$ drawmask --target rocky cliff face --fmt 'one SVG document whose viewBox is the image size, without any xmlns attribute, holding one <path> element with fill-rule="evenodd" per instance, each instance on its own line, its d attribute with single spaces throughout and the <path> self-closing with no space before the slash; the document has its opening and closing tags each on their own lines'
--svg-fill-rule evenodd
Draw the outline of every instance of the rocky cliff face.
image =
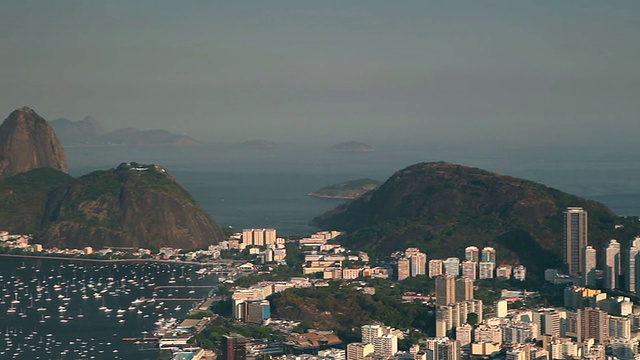
<svg viewBox="0 0 640 360">
<path fill-rule="evenodd" d="M 30 108 L 25 107 L 20 109 L 13 111 L 0 127 L 0 176 L 9 176 L 39 168 L 51 168 L 64 172 L 68 172 L 64 151 L 53 130 L 46 121 Z"/>
<path fill-rule="evenodd" d="M 164 246 L 188 249 L 203 247 L 216 243 L 223 238 L 222 230 L 207 214 L 185 189 L 180 186 L 162 167 L 131 163 L 121 165 L 115 169 L 94 172 L 79 178 L 69 185 L 59 188 L 52 193 L 47 203 L 41 231 L 37 236 L 37 240 L 46 246 L 82 248 L 86 246 L 99 247 L 134 247 L 157 248 Z"/>
</svg>

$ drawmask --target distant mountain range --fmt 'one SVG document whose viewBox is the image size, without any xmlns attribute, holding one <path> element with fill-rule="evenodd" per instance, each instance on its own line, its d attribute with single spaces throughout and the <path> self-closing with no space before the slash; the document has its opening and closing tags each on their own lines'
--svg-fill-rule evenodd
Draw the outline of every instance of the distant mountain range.
<svg viewBox="0 0 640 360">
<path fill-rule="evenodd" d="M 135 128 L 123 128 L 110 132 L 106 132 L 103 128 L 96 120 L 88 116 L 78 122 L 63 118 L 53 120 L 49 122 L 63 145 L 69 146 L 76 145 L 126 145 L 151 146 L 180 145 L 197 145 L 201 143 L 189 136 L 175 134 L 168 131 L 159 129 L 155 130 L 142 130 Z"/>
</svg>

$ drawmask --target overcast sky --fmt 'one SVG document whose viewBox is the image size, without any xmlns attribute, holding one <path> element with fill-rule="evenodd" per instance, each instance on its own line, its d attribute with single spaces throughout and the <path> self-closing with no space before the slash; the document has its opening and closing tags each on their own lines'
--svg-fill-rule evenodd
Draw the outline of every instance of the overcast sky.
<svg viewBox="0 0 640 360">
<path fill-rule="evenodd" d="M 426 142 L 508 141 L 522 144 L 610 142 L 628 141 L 640 137 L 640 1 L 478 1 L 327 1 L 162 1 L 158 0 L 52 1 L 4 0 L 0 6 L 0 111 L 4 117 L 14 109 L 28 104 L 48 120 L 62 117 L 78 120 L 90 114 L 110 131 L 120 127 L 161 128 L 192 136 L 203 141 L 231 142 L 259 139 L 301 142 L 305 141 Z"/>
</svg>

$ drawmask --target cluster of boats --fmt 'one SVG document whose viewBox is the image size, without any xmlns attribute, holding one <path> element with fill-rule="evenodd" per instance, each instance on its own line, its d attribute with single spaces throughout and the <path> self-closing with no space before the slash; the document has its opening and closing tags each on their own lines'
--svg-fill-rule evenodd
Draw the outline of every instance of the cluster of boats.
<svg viewBox="0 0 640 360">
<path fill-rule="evenodd" d="M 198 296 L 204 297 L 209 290 L 202 288 L 190 288 L 190 284 L 204 284 L 215 281 L 187 266 L 148 263 L 140 264 L 120 264 L 78 263 L 49 260 L 28 260 L 19 267 L 17 263 L 3 262 L 0 266 L 0 358 L 25 359 L 50 359 L 52 354 L 61 359 L 74 359 L 78 358 L 99 359 L 138 358 L 134 356 L 125 356 L 127 351 L 136 352 L 135 345 L 120 341 L 129 334 L 138 334 L 155 330 L 158 322 L 163 323 L 171 319 L 183 317 L 191 301 L 181 300 Z"/>
</svg>

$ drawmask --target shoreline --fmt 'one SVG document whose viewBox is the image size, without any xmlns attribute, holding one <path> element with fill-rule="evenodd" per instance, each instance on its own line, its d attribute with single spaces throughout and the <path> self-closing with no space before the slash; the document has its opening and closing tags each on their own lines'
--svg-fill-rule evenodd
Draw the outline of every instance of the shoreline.
<svg viewBox="0 0 640 360">
<path fill-rule="evenodd" d="M 179 264 L 190 265 L 207 266 L 211 264 L 196 262 L 185 262 L 181 261 L 179 262 L 170 260 L 148 259 L 96 259 L 77 257 L 49 256 L 28 255 L 14 254 L 0 254 L 0 257 L 13 257 L 18 258 L 41 259 L 59 260 L 74 261 L 93 262 L 112 263 L 123 263 L 127 262 L 132 263 L 138 262 L 142 263 L 147 262 L 163 263 L 170 264 L 181 265 Z"/>
<path fill-rule="evenodd" d="M 356 197 L 351 197 L 339 196 L 327 195 L 323 195 L 315 193 L 308 193 L 307 196 L 319 198 L 328 199 L 347 200 L 352 200 L 358 198 Z"/>
</svg>

